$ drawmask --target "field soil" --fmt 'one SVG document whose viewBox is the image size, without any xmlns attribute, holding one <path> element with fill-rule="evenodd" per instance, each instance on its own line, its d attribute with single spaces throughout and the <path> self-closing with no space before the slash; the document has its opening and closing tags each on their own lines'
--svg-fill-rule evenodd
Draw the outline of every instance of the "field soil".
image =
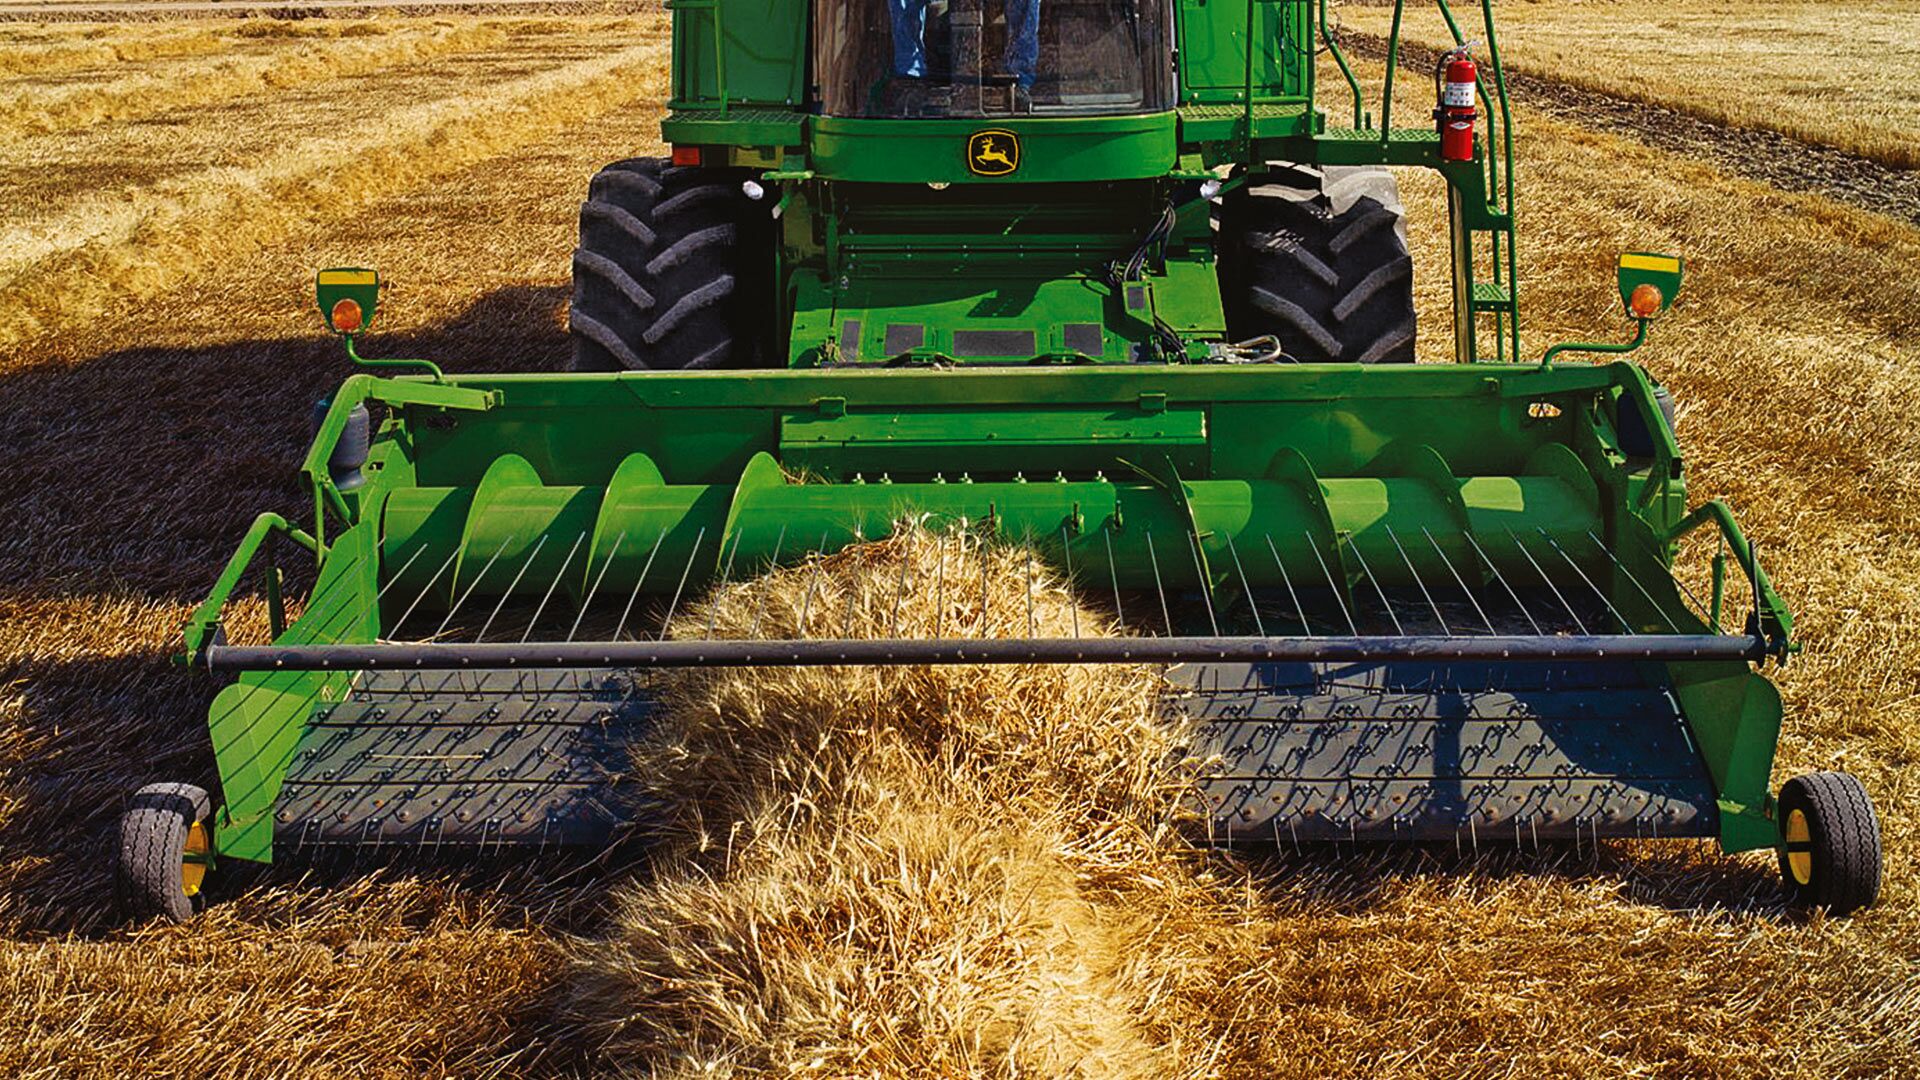
<svg viewBox="0 0 1920 1080">
<path fill-rule="evenodd" d="M 390 285 L 368 355 L 430 356 L 452 370 L 552 370 L 564 364 L 568 261 L 585 181 L 604 162 L 657 151 L 668 45 L 663 14 L 515 18 L 481 13 L 422 18 L 0 24 L 0 311 L 0 821 L 0 1074 L 24 1076 L 1039 1075 L 1236 1077 L 1673 1075 L 1920 1076 L 1920 477 L 1920 230 L 1908 220 L 1757 180 L 1718 158 L 1519 95 L 1523 330 L 1530 344 L 1624 333 L 1610 274 L 1618 250 L 1671 250 L 1688 256 L 1688 289 L 1638 358 L 1676 393 L 1693 497 L 1729 499 L 1796 614 L 1805 652 L 1776 673 L 1788 710 L 1775 780 L 1822 767 L 1854 771 L 1872 791 L 1886 828 L 1887 878 L 1879 908 L 1842 921 L 1785 910 L 1769 855 L 1722 857 L 1708 845 L 1619 843 L 1537 854 L 1346 853 L 1237 859 L 1170 848 L 1087 815 L 1074 756 L 1038 758 L 1027 788 L 962 756 L 922 786 L 853 758 L 833 760 L 851 784 L 904 793 L 847 812 L 888 848 L 687 876 L 650 864 L 318 865 L 228 876 L 207 913 L 187 926 L 123 925 L 110 911 L 107 861 L 124 795 L 145 782 L 213 778 L 203 722 L 212 683 L 166 663 L 180 627 L 255 512 L 311 513 L 295 475 L 313 404 L 351 370 L 310 309 L 314 267 L 376 265 Z M 843 947 L 860 936 L 799 938 L 739 953 L 760 912 L 845 934 L 832 911 L 869 911 L 913 932 L 996 903 L 1020 930 L 989 968 Z M 910 985 L 879 976 L 985 970 L 1019 988 L 934 1017 L 978 1034 L 930 1054 L 836 987 Z M 741 1026 L 750 990 L 660 984 L 661 944 L 699 928 L 713 955 L 764 960 L 754 991 L 808 1004 L 811 1027 Z M 1431 176 L 1405 175 L 1424 327 L 1448 324 L 1441 189 Z M 1522 36 L 1609 6 L 1502 4 Z M 704 1043 L 622 1020 L 647 1008 L 706 1023 Z M 1735 19 L 1728 5 L 1663 5 L 1669 19 Z M 257 594 L 236 607 L 237 640 L 265 632 Z M 1012 1052 L 1063 1044 L 1098 1050 L 1068 1063 Z M 1829 109 L 1871 128 L 1880 112 L 1841 100 Z M 863 984 L 825 979 L 826 960 L 859 966 Z M 1840 8 L 1873 28 L 1895 4 Z M 1422 358 L 1444 360 L 1448 343 L 1427 332 Z M 1730 108 L 1704 122 L 1759 129 Z M 1863 141 L 1839 150 L 1897 167 Z M 1151 841 L 1140 862 L 1102 860 Z M 1741 90 L 1701 83 L 1701 101 Z"/>
</svg>

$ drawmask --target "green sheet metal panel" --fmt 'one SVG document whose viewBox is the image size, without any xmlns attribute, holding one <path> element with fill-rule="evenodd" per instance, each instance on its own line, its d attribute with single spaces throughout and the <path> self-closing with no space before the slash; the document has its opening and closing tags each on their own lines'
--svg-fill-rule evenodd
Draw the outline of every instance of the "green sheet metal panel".
<svg viewBox="0 0 1920 1080">
<path fill-rule="evenodd" d="M 669 0 L 667 6 L 673 13 L 673 108 L 710 108 L 717 105 L 798 105 L 803 102 L 808 0 Z"/>
<path fill-rule="evenodd" d="M 272 811 L 288 767 L 310 715 L 316 707 L 343 698 L 351 678 L 346 674 L 319 672 L 264 672 L 247 674 L 218 694 L 209 711 L 209 733 L 221 779 L 222 801 L 214 834 L 219 856 L 270 863 L 273 838 Z M 378 590 L 378 513 L 341 535 L 332 547 L 302 615 L 275 643 L 304 644 L 372 641 L 380 626 L 375 598 Z"/>
<path fill-rule="evenodd" d="M 873 120 L 821 117 L 812 120 L 812 168 L 822 178 L 893 183 L 958 183 L 1073 182 L 1142 179 L 1164 175 L 1176 165 L 1176 117 L 1172 111 L 1136 116 L 1068 118 L 998 118 L 991 120 Z M 992 177 L 976 175 L 967 164 L 972 137 L 987 129 L 1008 133 L 1019 142 L 1017 169 Z"/>
<path fill-rule="evenodd" d="M 1308 67 L 1314 55 L 1307 3 L 1290 0 L 1179 0 L 1179 22 L 1182 102 L 1245 101 L 1249 78 L 1249 5 L 1251 10 L 1252 86 L 1254 101 L 1308 96 Z"/>
</svg>

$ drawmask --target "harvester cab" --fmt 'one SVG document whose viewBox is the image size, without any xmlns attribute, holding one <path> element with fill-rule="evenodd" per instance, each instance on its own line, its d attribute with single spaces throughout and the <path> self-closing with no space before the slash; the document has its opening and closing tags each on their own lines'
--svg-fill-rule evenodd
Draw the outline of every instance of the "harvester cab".
<svg viewBox="0 0 1920 1080">
<path fill-rule="evenodd" d="M 1679 292 L 1679 259 L 1630 253 L 1617 270 L 1634 341 L 1520 351 L 1511 128 L 1490 3 L 1479 4 L 1483 50 L 1471 51 L 1448 3 L 1436 5 L 1459 46 L 1435 67 L 1435 110 L 1397 126 L 1398 3 L 1380 100 L 1370 106 L 1321 4 L 1289 0 L 690 0 L 675 4 L 666 156 L 621 160 L 591 179 L 573 260 L 572 373 L 446 376 L 429 362 L 365 360 L 355 346 L 374 314 L 378 276 L 355 268 L 321 273 L 320 310 L 362 365 L 418 370 L 356 372 L 331 398 L 303 467 L 314 500 L 310 526 L 262 514 L 186 629 L 186 662 L 230 679 L 209 710 L 218 791 L 165 783 L 137 794 L 123 829 L 122 881 L 137 910 L 190 915 L 209 867 L 337 847 L 501 849 L 608 845 L 638 804 L 621 793 L 625 756 L 647 720 L 652 669 L 709 665 L 1087 663 L 1165 664 L 1165 715 L 1191 734 L 1200 838 L 1226 843 L 1440 842 L 1461 847 L 1623 837 L 1713 837 L 1726 852 L 1774 848 L 1793 900 L 1843 913 L 1873 902 L 1880 876 L 1878 827 L 1864 790 L 1844 773 L 1817 773 L 1770 792 L 1782 702 L 1759 669 L 1793 651 L 1791 617 L 1725 504 L 1690 506 L 1668 398 L 1638 365 L 1553 363 L 1560 355 L 1631 350 Z M 698 591 L 890 534 L 903 520 L 1026 547 L 1114 614 L 1114 636 L 713 638 L 674 619 Z M 1445 180 L 1453 362 L 1419 364 L 1405 213 L 1389 166 L 1431 168 Z M 268 641 L 229 641 L 222 610 L 258 561 L 272 620 Z M 318 565 L 297 619 L 288 619 L 274 550 L 291 543 Z M 1321 94 L 1317 56 L 1339 80 Z"/>
</svg>

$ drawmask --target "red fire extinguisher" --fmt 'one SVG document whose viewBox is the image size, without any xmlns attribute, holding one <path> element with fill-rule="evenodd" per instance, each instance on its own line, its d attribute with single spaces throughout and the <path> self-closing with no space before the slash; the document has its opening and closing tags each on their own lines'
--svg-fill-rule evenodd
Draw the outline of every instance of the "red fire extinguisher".
<svg viewBox="0 0 1920 1080">
<path fill-rule="evenodd" d="M 1475 97 L 1477 81 L 1477 67 L 1466 47 L 1461 47 L 1442 56 L 1435 71 L 1438 102 L 1434 114 L 1441 140 L 1441 158 L 1448 161 L 1471 161 L 1474 155 L 1474 123 L 1476 118 Z"/>
</svg>

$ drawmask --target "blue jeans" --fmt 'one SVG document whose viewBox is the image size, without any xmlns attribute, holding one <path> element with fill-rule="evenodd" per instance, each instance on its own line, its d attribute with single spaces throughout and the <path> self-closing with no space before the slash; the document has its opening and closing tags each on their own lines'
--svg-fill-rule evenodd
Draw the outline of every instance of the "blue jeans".
<svg viewBox="0 0 1920 1080">
<path fill-rule="evenodd" d="M 1020 86 L 1030 88 L 1035 80 L 1038 50 L 1038 29 L 1041 0 L 1006 0 L 1005 7 L 1008 35 L 1004 61 L 1006 70 L 1015 76 Z M 893 30 L 893 75 L 920 77 L 926 75 L 926 58 L 923 40 L 925 31 L 927 0 L 886 0 Z"/>
</svg>

